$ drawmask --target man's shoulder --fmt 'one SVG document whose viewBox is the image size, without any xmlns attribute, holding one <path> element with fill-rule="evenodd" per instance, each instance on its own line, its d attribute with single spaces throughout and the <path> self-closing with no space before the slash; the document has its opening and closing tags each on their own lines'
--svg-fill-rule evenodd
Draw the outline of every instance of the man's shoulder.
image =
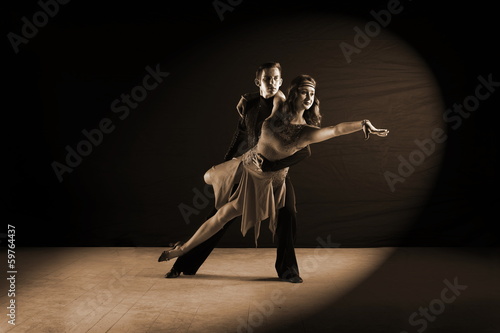
<svg viewBox="0 0 500 333">
<path fill-rule="evenodd" d="M 238 111 L 242 117 L 245 117 L 249 113 L 253 113 L 252 109 L 253 110 L 256 110 L 260 100 L 260 93 L 258 92 L 252 92 L 250 93 L 246 93 L 241 95 L 241 99 L 240 102 L 237 107 Z"/>
<path fill-rule="evenodd" d="M 248 93 L 242 94 L 242 98 L 243 98 L 248 102 L 258 101 L 260 96 L 260 93 L 258 92 L 252 92 Z"/>
</svg>

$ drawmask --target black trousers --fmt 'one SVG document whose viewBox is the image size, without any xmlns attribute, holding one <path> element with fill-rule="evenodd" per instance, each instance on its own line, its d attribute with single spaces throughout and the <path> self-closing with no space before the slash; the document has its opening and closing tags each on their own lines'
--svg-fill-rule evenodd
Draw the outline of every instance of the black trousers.
<svg viewBox="0 0 500 333">
<path fill-rule="evenodd" d="M 296 235 L 295 193 L 290 179 L 286 177 L 286 189 L 287 194 L 284 207 L 279 210 L 275 240 L 277 243 L 277 254 L 275 266 L 279 278 L 286 279 L 295 275 L 299 275 L 299 271 L 296 258 L 294 246 Z M 192 275 L 196 273 L 223 236 L 228 228 L 233 224 L 236 219 L 233 219 L 224 225 L 222 229 L 206 241 L 197 246 L 187 253 L 177 259 L 173 267 L 177 271 Z M 207 218 L 208 219 L 218 211 L 214 208 Z"/>
</svg>

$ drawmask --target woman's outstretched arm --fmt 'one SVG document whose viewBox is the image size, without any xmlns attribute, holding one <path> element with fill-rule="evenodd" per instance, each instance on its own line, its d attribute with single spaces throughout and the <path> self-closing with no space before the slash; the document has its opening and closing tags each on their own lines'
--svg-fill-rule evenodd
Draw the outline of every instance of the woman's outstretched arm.
<svg viewBox="0 0 500 333">
<path fill-rule="evenodd" d="M 338 124 L 334 126 L 325 127 L 320 129 L 312 127 L 304 127 L 302 134 L 299 140 L 300 141 L 299 145 L 304 146 L 310 144 L 321 142 L 336 137 L 353 133 L 362 130 L 366 127 L 366 132 L 375 134 L 379 136 L 386 136 L 390 132 L 385 129 L 378 129 L 373 126 L 369 120 L 362 120 L 364 121 L 345 122 Z"/>
</svg>

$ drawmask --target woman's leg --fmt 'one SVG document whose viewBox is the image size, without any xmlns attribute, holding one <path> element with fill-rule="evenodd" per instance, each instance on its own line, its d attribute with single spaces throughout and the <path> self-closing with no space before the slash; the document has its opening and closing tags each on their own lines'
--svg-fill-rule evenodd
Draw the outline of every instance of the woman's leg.
<svg viewBox="0 0 500 333">
<path fill-rule="evenodd" d="M 221 207 L 212 217 L 205 221 L 189 240 L 182 245 L 179 245 L 168 251 L 164 251 L 158 260 L 159 261 L 167 260 L 181 256 L 212 237 L 219 231 L 229 222 L 241 214 L 241 212 L 237 211 L 232 203 L 228 202 Z M 206 184 L 211 185 L 221 177 L 228 177 L 232 175 L 226 170 L 228 169 L 220 165 L 229 165 L 226 163 L 235 163 L 229 161 L 211 168 L 205 173 L 204 178 Z M 242 171 L 241 164 L 238 163 L 237 168 L 229 168 L 233 174 L 233 180 L 239 179 Z"/>
<path fill-rule="evenodd" d="M 177 247 L 170 251 L 169 258 L 174 258 L 188 252 L 195 247 L 207 240 L 221 230 L 226 223 L 240 215 L 242 213 L 235 209 L 233 203 L 227 203 L 217 211 L 217 213 L 210 218 L 200 226 L 200 227 L 195 233 L 187 242 L 182 245 Z"/>
</svg>

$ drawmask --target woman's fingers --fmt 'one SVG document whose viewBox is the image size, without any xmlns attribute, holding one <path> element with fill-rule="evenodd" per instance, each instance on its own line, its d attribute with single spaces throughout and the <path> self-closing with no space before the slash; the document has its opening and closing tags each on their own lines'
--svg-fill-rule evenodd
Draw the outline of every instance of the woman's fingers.
<svg viewBox="0 0 500 333">
<path fill-rule="evenodd" d="M 384 137 L 388 135 L 389 131 L 390 130 L 384 129 L 375 129 L 377 130 L 373 132 L 373 133 L 379 136 L 384 136 Z"/>
<path fill-rule="evenodd" d="M 363 130 L 365 138 L 365 140 L 368 140 L 369 136 L 369 134 L 374 134 L 381 137 L 385 137 L 388 135 L 389 131 L 390 130 L 384 129 L 378 129 L 373 126 L 370 121 L 366 121 L 365 124 L 365 126 L 363 126 Z"/>
</svg>

